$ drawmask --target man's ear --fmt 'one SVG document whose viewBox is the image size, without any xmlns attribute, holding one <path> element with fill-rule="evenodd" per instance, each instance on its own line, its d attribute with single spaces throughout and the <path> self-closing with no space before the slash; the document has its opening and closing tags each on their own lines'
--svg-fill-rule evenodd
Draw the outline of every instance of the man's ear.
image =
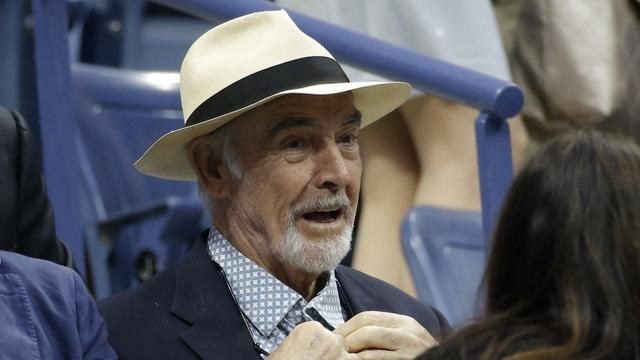
<svg viewBox="0 0 640 360">
<path fill-rule="evenodd" d="M 215 199 L 229 198 L 231 193 L 231 188 L 233 184 L 230 174 L 224 163 L 223 157 L 218 149 L 212 149 L 204 143 L 197 141 L 189 146 L 189 150 L 191 161 L 201 186 L 209 195 Z"/>
</svg>

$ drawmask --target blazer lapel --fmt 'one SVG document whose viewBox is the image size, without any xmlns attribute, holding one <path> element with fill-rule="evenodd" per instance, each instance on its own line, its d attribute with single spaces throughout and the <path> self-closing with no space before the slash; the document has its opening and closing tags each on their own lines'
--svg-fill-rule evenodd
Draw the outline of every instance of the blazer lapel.
<svg viewBox="0 0 640 360">
<path fill-rule="evenodd" d="M 378 294 L 367 287 L 364 287 L 357 283 L 354 283 L 349 276 L 346 276 L 343 272 L 343 268 L 341 265 L 337 267 L 335 272 L 337 280 L 340 284 L 338 288 L 339 291 L 341 304 L 343 308 L 349 309 L 348 314 L 349 319 L 360 312 L 378 309 L 381 300 Z"/>
<path fill-rule="evenodd" d="M 204 239 L 199 239 L 193 247 L 178 264 L 176 278 L 176 290 L 171 309 L 172 313 L 193 326 L 179 335 L 185 344 L 203 359 L 260 359 L 259 355 L 255 352 L 251 336 L 234 302 L 218 265 L 211 260 L 207 253 L 205 243 L 207 237 L 203 235 Z"/>
</svg>

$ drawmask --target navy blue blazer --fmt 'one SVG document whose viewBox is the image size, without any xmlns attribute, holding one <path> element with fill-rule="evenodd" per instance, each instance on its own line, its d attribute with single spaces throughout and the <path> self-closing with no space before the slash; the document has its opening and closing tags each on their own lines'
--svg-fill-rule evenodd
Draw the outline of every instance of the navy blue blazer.
<svg viewBox="0 0 640 360">
<path fill-rule="evenodd" d="M 218 265 L 209 258 L 206 249 L 206 235 L 196 243 L 175 268 L 163 271 L 139 286 L 99 302 L 99 307 L 109 330 L 109 340 L 122 359 L 261 359 L 253 347 L 251 336 L 231 296 Z M 393 286 L 352 269 L 340 266 L 336 270 L 336 276 L 340 284 L 341 301 L 351 316 L 363 311 L 375 310 L 408 315 L 416 319 L 437 339 L 449 330 L 449 325 L 440 313 L 409 296 Z"/>
<path fill-rule="evenodd" d="M 107 330 L 95 304 L 78 274 L 72 270 L 48 261 L 31 258 L 11 252 L 0 251 L 0 359 L 117 359 L 115 352 L 107 341 Z"/>
</svg>

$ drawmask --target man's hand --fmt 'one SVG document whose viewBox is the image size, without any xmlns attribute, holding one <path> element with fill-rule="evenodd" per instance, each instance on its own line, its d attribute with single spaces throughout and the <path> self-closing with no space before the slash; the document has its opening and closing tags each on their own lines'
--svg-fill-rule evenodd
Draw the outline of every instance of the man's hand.
<svg viewBox="0 0 640 360">
<path fill-rule="evenodd" d="M 437 343 L 430 333 L 414 319 L 408 316 L 382 312 L 369 311 L 360 313 L 335 330 L 334 334 L 344 338 L 348 352 L 357 355 L 348 359 L 413 359 Z"/>
<path fill-rule="evenodd" d="M 277 349 L 266 359 L 271 360 L 294 360 L 298 359 L 311 360 L 325 360 L 329 359 L 334 360 L 358 360 L 357 356 L 349 354 L 343 337 L 333 333 L 322 326 L 319 322 L 313 321 L 298 324 Z"/>
</svg>

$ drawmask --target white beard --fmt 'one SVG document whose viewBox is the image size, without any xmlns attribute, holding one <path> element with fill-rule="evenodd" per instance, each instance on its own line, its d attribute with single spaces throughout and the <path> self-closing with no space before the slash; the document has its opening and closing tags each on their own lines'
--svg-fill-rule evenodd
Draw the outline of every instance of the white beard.
<svg viewBox="0 0 640 360">
<path fill-rule="evenodd" d="M 307 211 L 315 206 L 323 206 L 329 203 L 333 203 L 348 204 L 350 209 L 350 204 L 346 196 L 330 196 L 330 197 L 319 199 L 310 204 L 305 204 L 297 207 L 290 212 L 287 221 L 287 226 L 281 241 L 270 243 L 271 250 L 277 258 L 295 268 L 310 273 L 320 273 L 335 269 L 342 259 L 346 256 L 350 249 L 351 245 L 353 226 L 353 217 L 350 210 L 345 211 L 344 215 L 347 220 L 347 224 L 341 233 L 317 240 L 312 240 L 307 238 L 297 230 L 294 220 L 298 214 Z"/>
<path fill-rule="evenodd" d="M 346 226 L 342 233 L 320 240 L 314 241 L 308 239 L 297 231 L 294 227 L 288 227 L 283 237 L 282 241 L 271 245 L 273 253 L 281 260 L 295 268 L 310 273 L 320 273 L 335 269 L 340 262 L 346 255 L 350 249 L 352 232 L 352 226 Z"/>
</svg>

